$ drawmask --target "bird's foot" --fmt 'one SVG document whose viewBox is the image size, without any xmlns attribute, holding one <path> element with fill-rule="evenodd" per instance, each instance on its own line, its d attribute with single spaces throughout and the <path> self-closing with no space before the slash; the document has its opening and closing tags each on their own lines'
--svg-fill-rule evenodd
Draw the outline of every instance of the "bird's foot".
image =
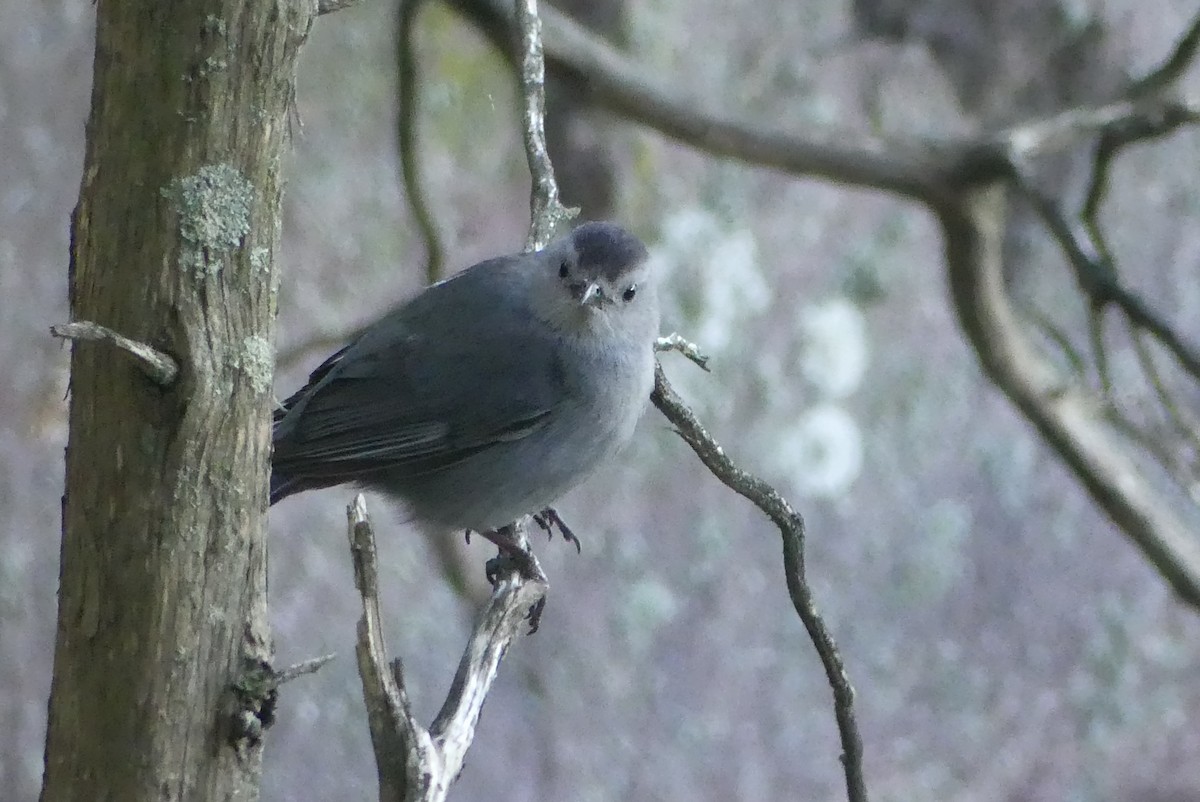
<svg viewBox="0 0 1200 802">
<path fill-rule="evenodd" d="M 478 532 L 484 537 L 498 547 L 498 555 L 485 563 L 485 575 L 494 588 L 504 574 L 513 572 L 527 581 L 548 583 L 547 578 L 531 549 L 527 537 L 511 525 L 494 530 Z M 530 626 L 530 634 L 537 631 L 545 604 L 544 597 L 531 607 L 527 615 Z"/>
<path fill-rule="evenodd" d="M 565 541 L 576 546 L 577 553 L 581 553 L 581 544 L 578 538 L 562 519 L 554 508 L 547 508 L 538 513 L 535 513 L 532 517 L 534 521 L 548 536 L 552 541 L 554 534 L 555 526 Z"/>
</svg>

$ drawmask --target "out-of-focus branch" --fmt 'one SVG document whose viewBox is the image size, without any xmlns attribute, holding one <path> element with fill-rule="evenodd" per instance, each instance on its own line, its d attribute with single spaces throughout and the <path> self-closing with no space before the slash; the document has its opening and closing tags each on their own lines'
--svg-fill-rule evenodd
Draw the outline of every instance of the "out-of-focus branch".
<svg viewBox="0 0 1200 802">
<path fill-rule="evenodd" d="M 420 169 L 418 127 L 419 123 L 420 75 L 415 56 L 415 41 L 416 21 L 424 0 L 405 0 L 401 5 L 398 21 L 397 41 L 398 119 L 399 152 L 403 184 L 412 213 L 426 247 L 426 281 L 431 284 L 442 278 L 444 250 L 433 214 L 423 189 Z"/>
<path fill-rule="evenodd" d="M 1184 33 L 1179 39 L 1175 47 L 1163 63 L 1131 86 L 1129 93 L 1133 98 L 1153 93 L 1174 83 L 1192 63 L 1200 46 L 1200 10 L 1198 10 Z"/>
<path fill-rule="evenodd" d="M 652 397 L 654 403 L 711 472 L 724 484 L 753 503 L 779 528 L 783 542 L 785 578 L 790 598 L 818 653 L 834 695 L 835 711 L 843 752 L 841 759 L 845 775 L 848 799 L 852 802 L 865 802 L 868 798 L 863 772 L 863 748 L 853 708 L 854 692 L 837 647 L 817 608 L 805 575 L 803 519 L 773 487 L 737 466 L 707 431 L 695 415 L 671 387 L 660 365 L 656 363 L 655 386 Z"/>
<path fill-rule="evenodd" d="M 1090 398 L 1083 389 L 1069 383 L 1055 372 L 1023 334 L 1003 284 L 1001 246 L 1004 213 L 1003 186 L 965 191 L 961 200 L 940 210 L 951 293 L 961 325 L 975 349 L 985 371 L 1024 414 L 1079 478 L 1098 505 L 1116 522 L 1184 602 L 1200 610 L 1200 547 L 1191 528 L 1173 514 L 1168 503 L 1151 485 L 1106 431 L 1102 405 Z"/>
<path fill-rule="evenodd" d="M 531 224 L 525 247 L 527 251 L 538 250 L 548 243 L 559 225 L 578 215 L 578 210 L 565 208 L 560 201 L 558 188 L 546 144 L 545 129 L 545 68 L 542 35 L 537 0 L 515 0 L 514 7 L 521 46 L 519 75 L 522 103 L 523 137 L 531 179 Z"/>
<path fill-rule="evenodd" d="M 507 572 L 497 580 L 489 604 L 477 622 L 442 710 L 427 731 L 413 716 L 407 696 L 400 659 L 389 661 L 383 635 L 378 593 L 378 574 L 374 536 L 361 493 L 348 508 L 348 529 L 356 586 L 362 599 L 363 615 L 359 623 L 356 650 L 379 777 L 380 802 L 434 802 L 446 799 L 450 786 L 460 773 L 487 693 L 496 677 L 504 652 L 517 636 L 528 611 L 544 596 L 546 584 L 519 577 L 516 572 Z"/>
<path fill-rule="evenodd" d="M 1036 187 L 1031 177 L 1024 175 L 1019 165 L 1014 165 L 1013 181 L 1028 198 L 1058 244 L 1075 272 L 1079 286 L 1099 311 L 1111 304 L 1120 309 L 1135 327 L 1147 331 L 1165 346 L 1192 377 L 1200 380 L 1200 354 L 1142 298 L 1122 285 L 1106 244 L 1099 238 L 1100 228 L 1095 221 L 1095 209 L 1091 190 L 1084 212 L 1085 217 L 1075 221 L 1069 220 L 1056 200 Z M 1112 156 L 1097 161 L 1098 169 L 1106 169 Z M 1145 127 L 1146 136 L 1157 136 L 1160 130 Z M 1122 141 L 1126 144 L 1138 140 L 1132 137 Z M 1092 187 L 1101 185 L 1094 181 Z"/>
<path fill-rule="evenodd" d="M 1134 329 L 1131 334 L 1131 341 L 1143 373 L 1153 388 L 1165 418 L 1165 424 L 1173 430 L 1169 437 L 1159 439 L 1175 444 L 1181 442 L 1186 444 L 1193 456 L 1200 454 L 1200 423 L 1179 402 L 1156 363 L 1154 354 L 1140 331 Z M 1180 477 L 1188 492 L 1193 492 L 1195 471 L 1193 467 L 1185 468 L 1178 459 L 1163 462 L 1175 474 L 1188 474 Z"/>
<path fill-rule="evenodd" d="M 635 61 L 550 6 L 542 11 L 546 59 L 586 83 L 596 104 L 703 151 L 800 176 L 822 178 L 838 183 L 881 189 L 932 205 L 948 200 L 956 187 L 1008 178 L 1014 158 L 1025 158 L 1074 145 L 1090 136 L 1145 124 L 1171 129 L 1196 120 L 1197 109 L 1181 100 L 1153 93 L 1100 106 L 1075 108 L 1017 124 L 996 134 L 941 140 L 901 135 L 875 136 L 865 132 L 812 125 L 799 132 L 770 129 L 770 122 L 714 107 L 710 100 L 689 96 L 654 78 L 656 71 Z M 503 0 L 451 0 L 452 5 L 477 23 L 505 53 L 514 30 L 513 14 Z"/>
</svg>

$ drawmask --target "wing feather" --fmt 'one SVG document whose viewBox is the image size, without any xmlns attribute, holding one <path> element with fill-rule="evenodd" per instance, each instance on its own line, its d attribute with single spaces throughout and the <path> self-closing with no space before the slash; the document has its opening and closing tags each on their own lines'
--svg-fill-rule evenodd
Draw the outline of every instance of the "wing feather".
<svg viewBox="0 0 1200 802">
<path fill-rule="evenodd" d="M 433 288 L 371 327 L 314 371 L 307 385 L 287 400 L 276 414 L 273 470 L 282 476 L 332 484 L 384 470 L 413 476 L 442 469 L 498 444 L 524 438 L 548 423 L 561 396 L 555 365 L 555 342 L 545 329 L 517 310 L 498 305 L 495 282 L 504 279 L 505 263 L 479 265 Z M 453 319 L 447 318 L 446 309 L 455 310 Z"/>
</svg>

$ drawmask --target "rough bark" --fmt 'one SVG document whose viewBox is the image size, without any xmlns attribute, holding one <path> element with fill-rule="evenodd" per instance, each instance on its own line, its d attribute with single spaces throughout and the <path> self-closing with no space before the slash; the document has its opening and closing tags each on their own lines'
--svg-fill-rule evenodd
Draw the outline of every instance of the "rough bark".
<svg viewBox="0 0 1200 802">
<path fill-rule="evenodd" d="M 180 372 L 165 386 L 152 380 L 128 354 L 104 342 L 74 342 L 57 634 L 42 800 L 255 799 L 258 793 L 262 715 L 253 680 L 271 654 L 266 615 L 266 489 L 275 297 L 273 260 L 278 245 L 281 172 L 296 58 L 317 7 L 271 0 L 183 0 L 171 3 L 101 1 L 98 6 L 93 92 L 81 193 L 72 223 L 70 308 L 74 320 L 94 322 L 172 357 Z"/>
</svg>

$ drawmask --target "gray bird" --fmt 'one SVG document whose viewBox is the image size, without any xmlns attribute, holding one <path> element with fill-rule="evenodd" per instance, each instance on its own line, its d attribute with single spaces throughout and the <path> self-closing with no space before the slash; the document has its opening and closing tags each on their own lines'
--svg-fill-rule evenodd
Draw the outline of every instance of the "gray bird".
<svg viewBox="0 0 1200 802">
<path fill-rule="evenodd" d="M 432 527 L 490 532 L 546 508 L 627 444 L 646 406 L 653 384 L 653 342 L 660 326 L 656 289 L 643 243 L 615 223 L 584 223 L 541 251 L 486 260 L 432 286 L 364 330 L 354 341 L 325 361 L 275 415 L 270 503 L 305 490 L 351 483 L 400 499 L 417 520 Z"/>
</svg>

